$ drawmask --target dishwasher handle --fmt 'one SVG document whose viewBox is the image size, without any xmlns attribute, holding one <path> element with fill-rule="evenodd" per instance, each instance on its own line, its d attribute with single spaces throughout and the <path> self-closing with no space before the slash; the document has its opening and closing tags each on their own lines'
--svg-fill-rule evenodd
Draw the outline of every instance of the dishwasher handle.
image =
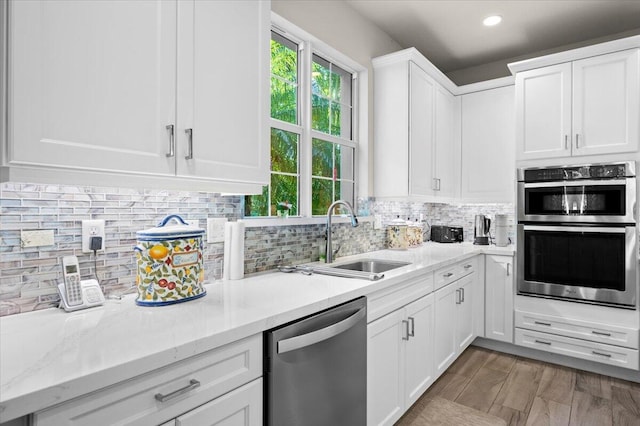
<svg viewBox="0 0 640 426">
<path fill-rule="evenodd" d="M 360 309 L 352 315 L 345 319 L 322 329 L 301 335 L 281 340 L 277 344 L 277 353 L 280 354 L 303 348 L 315 344 L 333 337 L 346 331 L 352 327 L 366 315 L 366 309 Z"/>
</svg>

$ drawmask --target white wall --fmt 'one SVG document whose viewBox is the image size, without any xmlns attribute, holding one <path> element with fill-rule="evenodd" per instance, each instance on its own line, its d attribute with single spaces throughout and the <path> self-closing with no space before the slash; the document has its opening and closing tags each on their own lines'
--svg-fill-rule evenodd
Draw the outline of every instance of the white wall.
<svg viewBox="0 0 640 426">
<path fill-rule="evenodd" d="M 359 141 L 367 144 L 369 154 L 368 161 L 368 175 L 365 183 L 361 173 L 359 173 L 360 182 L 358 196 L 365 197 L 373 193 L 373 125 L 373 70 L 371 64 L 371 58 L 394 52 L 403 48 L 384 32 L 356 12 L 345 3 L 336 1 L 308 0 L 304 1 L 292 0 L 272 0 L 272 11 L 321 40 L 333 48 L 354 60 L 368 69 L 368 112 L 367 141 Z"/>
</svg>

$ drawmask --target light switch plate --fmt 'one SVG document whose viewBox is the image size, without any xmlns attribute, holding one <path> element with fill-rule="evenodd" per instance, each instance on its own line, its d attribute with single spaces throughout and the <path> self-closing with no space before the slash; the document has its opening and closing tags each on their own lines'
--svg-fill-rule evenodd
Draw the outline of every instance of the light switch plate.
<svg viewBox="0 0 640 426">
<path fill-rule="evenodd" d="M 207 218 L 207 243 L 213 243 L 224 242 L 225 232 L 225 225 L 227 221 L 227 218 Z"/>
<path fill-rule="evenodd" d="M 380 228 L 381 230 L 383 226 L 382 223 L 382 216 L 380 215 L 375 215 L 374 220 L 374 229 L 379 230 Z"/>
<path fill-rule="evenodd" d="M 45 246 L 49 246 L 54 245 L 54 230 L 21 230 L 21 244 L 23 248 L 32 247 Z"/>
</svg>

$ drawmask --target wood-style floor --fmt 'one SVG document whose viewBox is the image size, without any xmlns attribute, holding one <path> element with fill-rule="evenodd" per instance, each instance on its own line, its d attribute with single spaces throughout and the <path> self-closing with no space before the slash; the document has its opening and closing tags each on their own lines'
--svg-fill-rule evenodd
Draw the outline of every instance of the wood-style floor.
<svg viewBox="0 0 640 426">
<path fill-rule="evenodd" d="M 462 425 L 487 424 L 487 419 L 493 419 L 493 424 L 522 425 L 573 425 L 588 426 L 627 425 L 640 426 L 640 384 L 515 356 L 470 346 L 458 359 L 431 387 L 398 422 L 396 426 L 422 426 L 438 424 L 457 424 Z M 452 412 L 457 408 L 461 411 L 460 415 L 470 419 L 469 414 L 477 413 L 477 421 L 442 420 L 433 416 L 438 401 L 445 402 L 447 412 Z"/>
</svg>

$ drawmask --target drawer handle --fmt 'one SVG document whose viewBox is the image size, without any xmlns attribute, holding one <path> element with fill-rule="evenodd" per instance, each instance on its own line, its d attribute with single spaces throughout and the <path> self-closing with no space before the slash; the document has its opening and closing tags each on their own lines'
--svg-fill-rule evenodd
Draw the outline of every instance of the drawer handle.
<svg viewBox="0 0 640 426">
<path fill-rule="evenodd" d="M 472 267 L 474 265 L 469 264 L 468 265 L 464 265 L 464 269 L 468 269 Z"/>
<path fill-rule="evenodd" d="M 592 335 L 593 334 L 601 336 L 605 336 L 610 337 L 611 335 L 611 333 L 601 332 L 596 331 L 592 331 Z"/>
<path fill-rule="evenodd" d="M 551 346 L 551 342 L 541 341 L 536 339 L 535 342 L 536 343 L 542 344 L 546 345 Z"/>
<path fill-rule="evenodd" d="M 613 357 L 612 356 L 611 354 L 607 354 L 595 351 L 592 351 L 592 354 L 602 356 L 609 358 Z"/>
<path fill-rule="evenodd" d="M 456 304 L 461 304 L 462 302 L 461 289 L 456 289 Z"/>
<path fill-rule="evenodd" d="M 165 402 L 199 387 L 201 383 L 197 380 L 191 378 L 190 384 L 169 394 L 165 395 L 159 393 L 155 395 L 155 399 L 161 402 Z"/>
<path fill-rule="evenodd" d="M 408 317 L 408 319 L 410 323 L 410 332 L 408 332 L 408 336 L 411 337 L 415 337 L 415 321 L 414 317 Z"/>
<path fill-rule="evenodd" d="M 534 324 L 547 326 L 551 326 L 551 324 L 549 323 L 542 322 L 538 321 L 534 321 Z"/>
<path fill-rule="evenodd" d="M 449 272 L 444 274 L 443 273 L 443 277 L 448 278 L 454 275 L 453 273 Z"/>
</svg>

